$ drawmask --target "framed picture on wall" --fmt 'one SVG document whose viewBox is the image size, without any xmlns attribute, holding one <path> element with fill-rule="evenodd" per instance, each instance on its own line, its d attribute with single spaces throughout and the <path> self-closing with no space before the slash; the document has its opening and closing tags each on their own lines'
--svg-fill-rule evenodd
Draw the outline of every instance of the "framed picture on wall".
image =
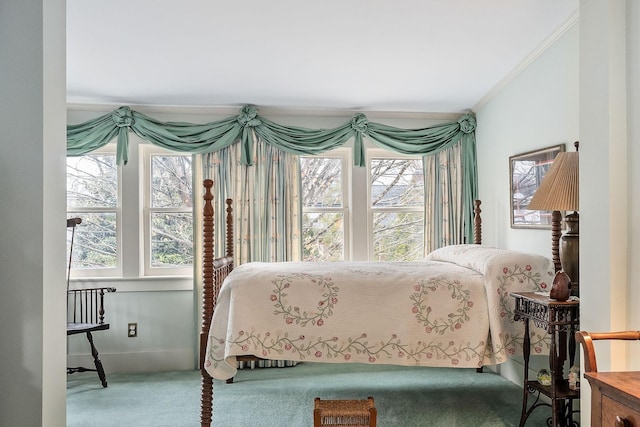
<svg viewBox="0 0 640 427">
<path fill-rule="evenodd" d="M 565 151 L 565 144 L 561 144 L 512 156 L 509 159 L 511 214 L 511 228 L 530 228 L 551 229 L 551 211 L 527 210 L 528 205 L 558 153 Z"/>
</svg>

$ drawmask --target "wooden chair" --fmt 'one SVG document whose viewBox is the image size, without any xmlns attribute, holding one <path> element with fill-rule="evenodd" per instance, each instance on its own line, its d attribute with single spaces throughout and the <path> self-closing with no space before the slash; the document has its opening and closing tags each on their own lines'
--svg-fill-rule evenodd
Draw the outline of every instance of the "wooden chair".
<svg viewBox="0 0 640 427">
<path fill-rule="evenodd" d="M 640 331 L 603 332 L 603 333 L 579 331 L 576 334 L 576 341 L 582 344 L 584 355 L 584 372 L 598 372 L 595 351 L 593 343 L 594 340 L 640 340 Z"/>
<path fill-rule="evenodd" d="M 591 426 L 600 426 L 630 427 L 640 425 L 640 372 L 598 372 L 593 340 L 640 340 L 640 331 L 630 331 L 595 333 L 579 331 L 576 335 L 576 341 L 580 342 L 584 350 L 584 377 L 589 381 L 591 388 Z"/>
<path fill-rule="evenodd" d="M 97 331 L 108 330 L 110 326 L 105 320 L 104 295 L 109 292 L 114 292 L 117 290 L 112 287 L 105 287 L 78 289 L 69 289 L 69 282 L 75 231 L 75 227 L 81 223 L 81 218 L 72 218 L 67 220 L 67 227 L 72 229 L 67 278 L 67 308 L 68 312 L 67 327 L 67 336 L 85 333 L 90 346 L 94 362 L 95 368 L 75 367 L 67 367 L 67 374 L 72 374 L 77 372 L 96 371 L 103 387 L 107 387 L 106 377 L 102 363 L 99 358 L 99 354 L 94 342 L 92 333 Z"/>
</svg>

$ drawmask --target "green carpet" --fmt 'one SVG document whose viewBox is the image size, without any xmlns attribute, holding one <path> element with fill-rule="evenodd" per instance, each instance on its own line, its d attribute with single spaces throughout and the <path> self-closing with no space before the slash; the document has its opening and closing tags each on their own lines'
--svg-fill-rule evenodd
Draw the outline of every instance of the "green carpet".
<svg viewBox="0 0 640 427">
<path fill-rule="evenodd" d="M 489 373 L 478 374 L 472 369 L 422 368 L 345 364 L 304 363 L 292 368 L 274 368 L 240 371 L 233 385 L 215 381 L 213 425 L 217 427 L 312 427 L 313 398 L 334 399 L 362 399 L 373 395 L 378 413 L 378 426 L 422 427 L 435 426 L 512 427 L 518 425 L 522 398 L 522 389 L 496 374 Z M 68 377 L 67 398 L 67 426 L 86 427 L 199 426 L 200 380 L 198 371 L 185 371 L 147 374 L 108 374 L 109 388 L 103 389 L 94 373 L 75 374 Z M 527 423 L 528 427 L 543 426 L 550 413 L 548 407 L 535 410 Z"/>
</svg>

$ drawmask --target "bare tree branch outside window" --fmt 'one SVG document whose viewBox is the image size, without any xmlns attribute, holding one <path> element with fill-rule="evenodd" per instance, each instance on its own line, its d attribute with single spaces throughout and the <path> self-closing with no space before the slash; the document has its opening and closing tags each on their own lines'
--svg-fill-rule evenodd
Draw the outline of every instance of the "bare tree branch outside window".
<svg viewBox="0 0 640 427">
<path fill-rule="evenodd" d="M 380 261 L 411 261 L 421 259 L 424 255 L 424 228 L 423 224 L 424 188 L 424 177 L 421 159 L 373 159 L 370 166 L 371 184 L 371 208 L 373 212 L 373 247 L 374 259 Z"/>
<path fill-rule="evenodd" d="M 373 159 L 370 166 L 371 198 L 372 223 L 370 228 L 373 233 L 373 255 L 375 260 L 400 261 L 421 259 L 423 255 L 423 234 L 424 179 L 421 159 Z M 326 157 L 302 157 L 300 163 L 302 183 L 303 209 L 303 260 L 326 261 L 344 260 L 344 233 L 343 175 L 341 159 Z"/>
<path fill-rule="evenodd" d="M 83 221 L 75 230 L 72 264 L 73 268 L 86 269 L 100 269 L 116 267 L 118 246 L 116 229 L 118 200 L 118 180 L 115 154 L 92 154 L 79 157 L 67 157 L 67 207 L 69 216 L 80 217 Z M 67 245 L 70 246 L 71 230 L 67 232 Z"/>
<path fill-rule="evenodd" d="M 151 266 L 155 268 L 162 267 L 191 266 L 193 262 L 193 232 L 192 209 L 193 204 L 192 177 L 192 157 L 187 155 L 153 155 L 151 171 Z"/>
</svg>

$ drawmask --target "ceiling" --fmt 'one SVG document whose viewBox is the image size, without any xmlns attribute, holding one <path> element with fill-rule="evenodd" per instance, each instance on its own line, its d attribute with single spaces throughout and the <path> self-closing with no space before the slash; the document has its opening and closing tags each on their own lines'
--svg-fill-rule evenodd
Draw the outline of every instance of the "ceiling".
<svg viewBox="0 0 640 427">
<path fill-rule="evenodd" d="M 229 107 L 253 104 L 262 107 L 403 112 L 461 112 L 478 106 L 503 82 L 515 73 L 577 18 L 578 0 L 245 0 L 67 0 L 67 101 L 72 104 L 95 104 Z"/>
</svg>

